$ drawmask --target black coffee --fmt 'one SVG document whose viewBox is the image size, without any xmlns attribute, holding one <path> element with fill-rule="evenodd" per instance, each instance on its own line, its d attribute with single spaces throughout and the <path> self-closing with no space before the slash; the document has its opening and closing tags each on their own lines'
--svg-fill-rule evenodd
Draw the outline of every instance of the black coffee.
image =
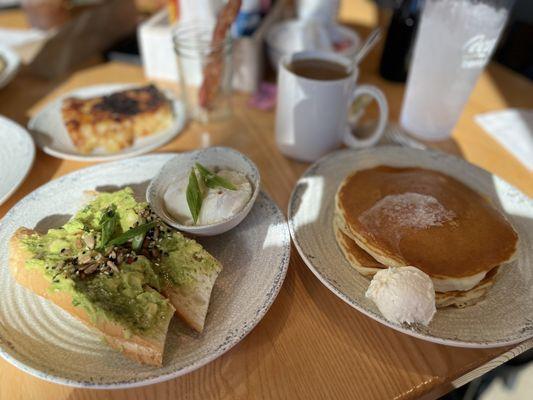
<svg viewBox="0 0 533 400">
<path fill-rule="evenodd" d="M 298 60 L 293 60 L 286 68 L 295 74 L 309 79 L 318 80 L 338 80 L 346 78 L 350 74 L 346 67 L 335 62 L 321 59 L 302 59 Z"/>
</svg>

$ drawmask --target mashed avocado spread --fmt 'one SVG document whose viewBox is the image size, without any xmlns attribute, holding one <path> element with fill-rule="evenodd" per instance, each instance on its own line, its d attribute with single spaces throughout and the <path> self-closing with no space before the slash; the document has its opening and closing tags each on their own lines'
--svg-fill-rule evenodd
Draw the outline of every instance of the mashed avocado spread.
<svg viewBox="0 0 533 400">
<path fill-rule="evenodd" d="M 217 261 L 196 242 L 171 229 L 159 220 L 146 203 L 137 202 L 130 187 L 117 192 L 100 194 L 61 228 L 51 229 L 44 235 L 33 234 L 25 237 L 22 242 L 33 257 L 26 262 L 26 268 L 38 268 L 50 282 L 50 291 L 67 291 L 72 295 L 74 307 L 83 307 L 96 323 L 101 317 L 119 322 L 130 332 L 148 334 L 156 329 L 160 322 L 170 317 L 172 309 L 167 299 L 158 292 L 169 286 L 187 286 L 198 275 L 218 267 Z"/>
</svg>

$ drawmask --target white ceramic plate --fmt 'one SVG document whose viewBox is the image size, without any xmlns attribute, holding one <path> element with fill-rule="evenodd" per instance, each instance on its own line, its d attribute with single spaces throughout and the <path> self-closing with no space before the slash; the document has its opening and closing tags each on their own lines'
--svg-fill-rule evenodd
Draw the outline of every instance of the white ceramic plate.
<svg viewBox="0 0 533 400">
<path fill-rule="evenodd" d="M 25 197 L 0 222 L 0 355 L 19 368 L 35 376 L 58 383 L 77 387 L 122 388 L 146 385 L 174 378 L 199 368 L 223 354 L 246 336 L 263 317 L 276 297 L 286 274 L 290 253 L 290 237 L 284 216 L 272 200 L 261 192 L 249 216 L 236 228 L 223 235 L 199 240 L 210 252 L 222 262 L 224 268 L 217 280 L 213 292 L 204 332 L 198 335 L 185 328 L 176 317 L 170 327 L 161 368 L 140 365 L 126 358 L 103 343 L 100 336 L 51 303 L 42 299 L 15 283 L 8 269 L 8 240 L 17 227 L 22 226 L 43 230 L 60 225 L 84 203 L 84 190 L 114 190 L 119 187 L 130 186 L 135 190 L 140 200 L 144 200 L 145 191 L 150 179 L 155 176 L 164 163 L 176 154 L 158 154 L 102 164 L 80 170 L 50 182 Z"/>
<path fill-rule="evenodd" d="M 307 265 L 326 287 L 350 305 L 373 319 L 401 332 L 423 339 L 442 344 L 464 347 L 496 347 L 518 343 L 533 336 L 533 200 L 499 178 L 463 160 L 443 153 L 385 146 L 356 152 L 345 150 L 330 154 L 311 166 L 299 180 L 292 194 L 289 206 L 289 228 L 297 249 Z M 501 268 L 498 278 L 484 300 L 475 305 L 463 309 L 451 308 L 438 310 L 429 327 L 412 327 L 392 323 L 383 318 L 373 303 L 364 296 L 370 282 L 350 266 L 337 246 L 332 227 L 335 194 L 341 181 L 353 171 L 370 168 L 379 165 L 421 167 L 443 172 L 463 182 L 477 191 L 490 197 L 495 205 L 507 215 L 520 237 L 517 260 Z"/>
<path fill-rule="evenodd" d="M 35 147 L 32 139 L 29 133 L 19 125 L 12 121 L 4 117 L 0 116 L 0 204 L 2 204 L 21 184 L 27 175 L 33 163 L 35 155 Z"/>
<path fill-rule="evenodd" d="M 91 154 L 80 154 L 72 143 L 62 119 L 61 112 L 62 101 L 65 97 L 76 96 L 82 98 L 104 95 L 140 85 L 116 84 L 109 84 L 82 88 L 71 92 L 53 101 L 42 109 L 29 122 L 28 127 L 34 136 L 37 145 L 46 153 L 59 158 L 78 161 L 111 161 L 135 156 L 149 152 L 167 143 L 181 132 L 186 121 L 185 108 L 182 102 L 174 98 L 169 92 L 164 92 L 172 103 L 174 115 L 174 121 L 171 127 L 165 131 L 140 139 L 136 139 L 132 146 L 116 153 L 109 153 L 102 149 L 97 149 Z"/>
<path fill-rule="evenodd" d="M 0 88 L 5 86 L 13 79 L 17 72 L 20 66 L 20 58 L 17 53 L 8 47 L 0 44 L 0 65 L 3 60 L 3 68 L 0 67 Z"/>
</svg>

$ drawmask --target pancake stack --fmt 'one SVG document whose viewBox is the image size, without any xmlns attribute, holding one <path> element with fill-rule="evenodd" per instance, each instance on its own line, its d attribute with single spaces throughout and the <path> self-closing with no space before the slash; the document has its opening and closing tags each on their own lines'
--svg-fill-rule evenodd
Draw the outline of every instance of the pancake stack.
<svg viewBox="0 0 533 400">
<path fill-rule="evenodd" d="M 356 172 L 342 182 L 336 194 L 333 223 L 337 242 L 349 263 L 360 273 L 370 279 L 381 268 L 415 266 L 430 276 L 434 283 L 437 307 L 455 306 L 462 307 L 474 304 L 483 298 L 489 288 L 493 285 L 499 269 L 513 259 L 517 248 L 518 236 L 508 221 L 487 199 L 457 180 L 439 172 L 418 168 L 400 168 L 380 166 Z"/>
</svg>

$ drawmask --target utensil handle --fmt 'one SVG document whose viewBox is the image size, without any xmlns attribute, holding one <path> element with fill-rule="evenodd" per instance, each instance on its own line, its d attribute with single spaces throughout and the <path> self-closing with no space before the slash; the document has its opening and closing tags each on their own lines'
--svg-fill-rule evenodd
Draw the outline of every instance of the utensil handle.
<svg viewBox="0 0 533 400">
<path fill-rule="evenodd" d="M 354 64 L 357 65 L 362 61 L 367 54 L 375 45 L 381 39 L 382 33 L 381 28 L 375 28 L 370 34 L 359 51 L 356 53 L 354 60 Z"/>
</svg>

